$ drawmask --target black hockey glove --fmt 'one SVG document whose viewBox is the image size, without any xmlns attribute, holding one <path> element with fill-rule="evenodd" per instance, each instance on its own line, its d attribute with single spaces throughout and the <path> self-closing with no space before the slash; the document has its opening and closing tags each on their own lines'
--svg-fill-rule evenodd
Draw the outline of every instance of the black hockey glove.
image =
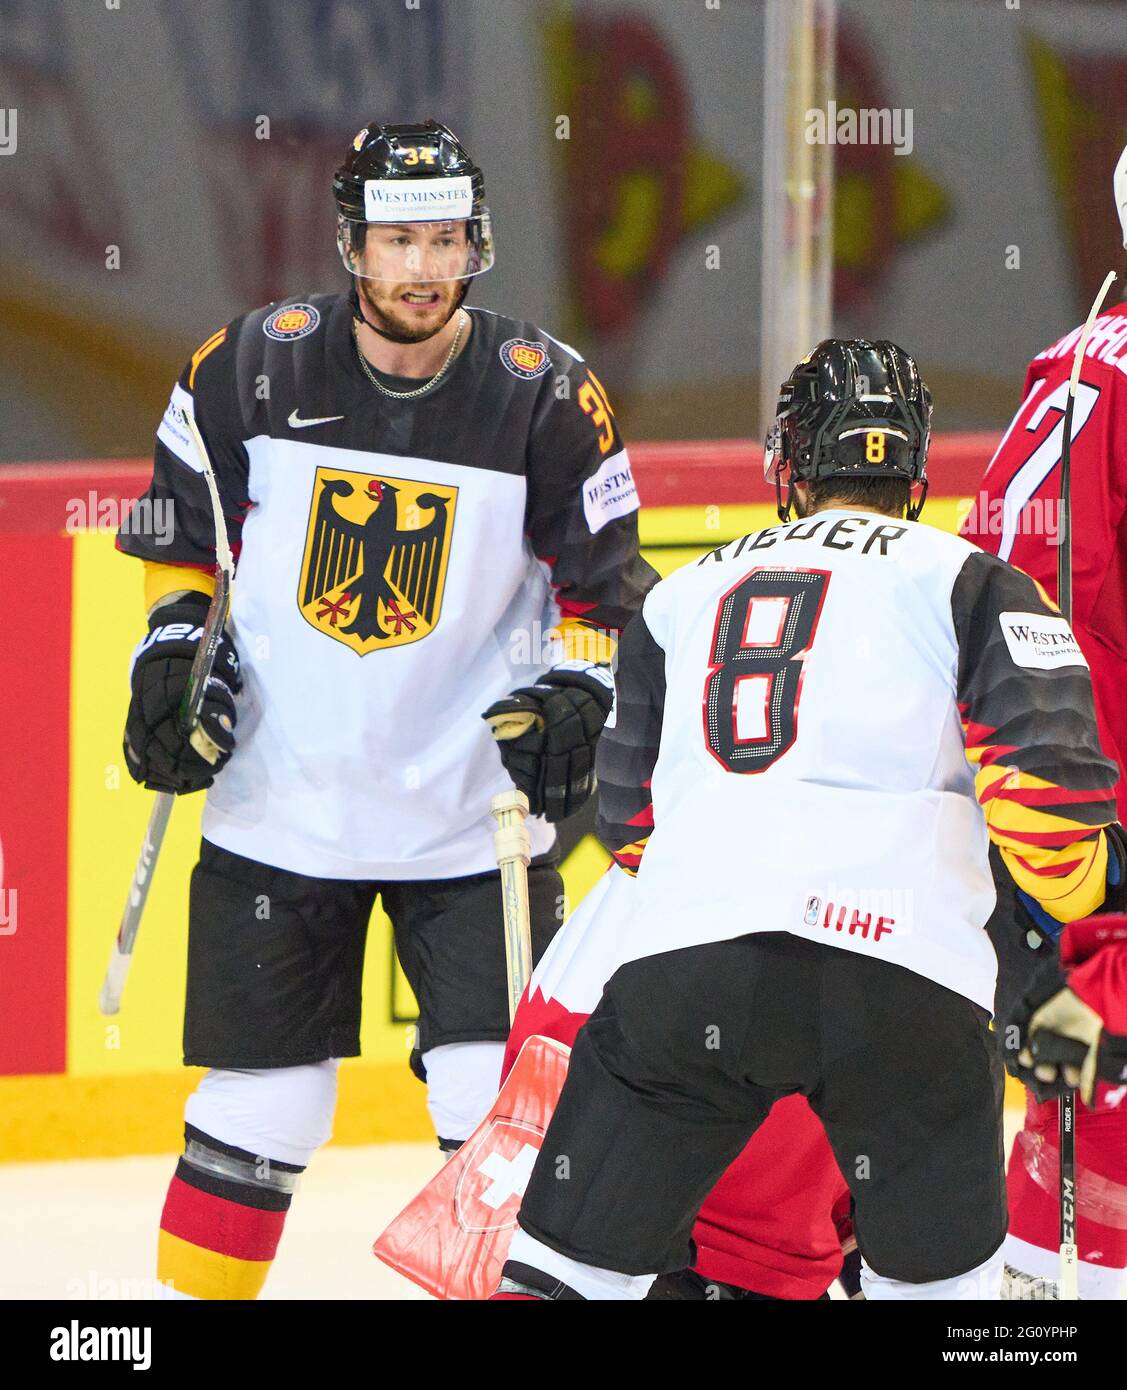
<svg viewBox="0 0 1127 1390">
<path fill-rule="evenodd" d="M 180 727 L 178 715 L 210 602 L 203 593 L 191 593 L 159 607 L 150 615 L 148 635 L 136 650 L 131 675 L 132 696 L 126 722 L 123 750 L 131 777 L 151 790 L 179 793 L 193 792 L 209 787 L 234 750 L 235 695 L 241 688 L 237 653 L 226 633 L 222 636 L 201 712 L 199 727 L 190 741 Z"/>
<path fill-rule="evenodd" d="M 1105 1031 L 1101 1041 L 1097 1061 L 1097 1073 L 1100 1079 L 1104 1080 L 1115 1086 L 1127 1083 L 1127 1034 L 1110 1034 Z"/>
<path fill-rule="evenodd" d="M 1038 1100 L 1046 1100 L 1061 1094 L 1065 1089 L 1078 1088 L 1086 1105 L 1092 1106 L 1097 1078 L 1115 1085 L 1127 1084 L 1127 1035 L 1110 1033 L 1104 1029 L 1102 1017 L 1069 988 L 1063 988 L 1032 1010 L 1015 1015 L 1011 1022 L 1020 1045 L 1014 1066 L 1009 1068 L 1033 1093 Z"/>
<path fill-rule="evenodd" d="M 1008 1021 L 1003 1039 L 1006 1068 L 1030 1090 L 1038 1101 L 1047 1101 L 1079 1086 L 1086 1104 L 1091 1104 L 1095 1085 L 1102 1018 L 1066 986 L 1054 988 L 1050 994 L 1043 985 L 1024 997 Z"/>
<path fill-rule="evenodd" d="M 528 796 L 531 814 L 543 814 L 550 822 L 562 821 L 579 809 L 595 788 L 594 760 L 597 741 L 613 704 L 613 681 L 609 667 L 576 661 L 552 668 L 534 685 L 519 689 L 490 706 L 482 716 L 492 727 L 504 766 L 516 787 Z"/>
</svg>

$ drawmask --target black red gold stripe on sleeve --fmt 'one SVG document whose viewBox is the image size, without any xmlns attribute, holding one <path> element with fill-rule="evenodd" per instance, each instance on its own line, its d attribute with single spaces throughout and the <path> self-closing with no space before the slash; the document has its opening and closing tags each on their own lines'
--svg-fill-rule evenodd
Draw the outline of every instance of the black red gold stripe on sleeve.
<svg viewBox="0 0 1127 1390">
<path fill-rule="evenodd" d="M 1115 817 L 1114 791 L 1107 787 L 1088 791 L 1062 788 L 1015 768 L 995 764 L 980 768 L 975 779 L 977 796 L 984 813 L 990 838 L 996 843 L 1016 884 L 1035 898 L 1058 920 L 1067 921 L 1090 914 L 1101 905 L 1106 891 L 1107 843 L 1101 829 Z"/>
<path fill-rule="evenodd" d="M 647 837 L 612 851 L 612 857 L 619 867 L 632 876 L 636 876 L 646 844 Z"/>
<path fill-rule="evenodd" d="M 1001 758 L 1017 751 L 1016 745 L 1004 744 L 995 741 L 997 730 L 968 718 L 966 706 L 960 706 L 967 759 L 974 765 L 988 766 Z"/>
</svg>

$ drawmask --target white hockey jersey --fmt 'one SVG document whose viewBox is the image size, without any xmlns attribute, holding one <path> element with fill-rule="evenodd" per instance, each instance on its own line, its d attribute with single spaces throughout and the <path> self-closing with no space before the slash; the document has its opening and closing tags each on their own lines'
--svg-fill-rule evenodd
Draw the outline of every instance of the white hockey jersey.
<svg viewBox="0 0 1127 1390">
<path fill-rule="evenodd" d="M 192 408 L 215 466 L 237 566 L 231 620 L 243 677 L 234 754 L 207 794 L 204 837 L 233 853 L 309 876 L 360 880 L 448 878 L 495 868 L 489 799 L 511 785 L 480 712 L 515 687 L 529 684 L 564 655 L 547 635 L 568 619 L 617 634 L 657 577 L 637 552 L 637 501 L 629 461 L 603 389 L 581 358 L 530 324 L 474 309 L 471 339 L 439 386 L 415 400 L 394 400 L 376 391 L 362 372 L 351 337 L 352 310 L 344 295 L 320 295 L 256 310 L 211 336 L 186 365 L 158 434 L 150 498 L 173 501 L 172 541 L 122 527 L 118 548 L 152 563 L 212 571 L 215 537 L 201 465 L 173 407 Z M 534 854 L 550 851 L 555 831 L 540 818 L 529 823 Z"/>
<path fill-rule="evenodd" d="M 995 904 L 986 825 L 1040 895 L 1065 910 L 1102 900 L 1106 850 L 1099 827 L 1111 819 L 1115 770 L 1099 751 L 1087 666 L 1067 625 L 1029 578 L 958 538 L 919 524 L 870 513 L 830 510 L 736 540 L 657 584 L 623 637 L 618 659 L 616 710 L 599 751 L 600 833 L 622 866 L 637 871 L 639 893 L 626 923 L 627 959 L 755 932 L 784 931 L 904 966 L 992 1008 L 996 962 L 984 925 Z"/>
</svg>

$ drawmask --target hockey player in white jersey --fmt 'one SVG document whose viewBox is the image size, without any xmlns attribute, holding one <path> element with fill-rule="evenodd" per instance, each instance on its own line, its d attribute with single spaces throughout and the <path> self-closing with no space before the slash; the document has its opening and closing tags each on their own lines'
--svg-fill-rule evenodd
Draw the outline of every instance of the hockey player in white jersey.
<svg viewBox="0 0 1127 1390">
<path fill-rule="evenodd" d="M 1006 1219 L 1001 1123 L 1003 1071 L 988 1032 L 997 963 L 984 927 L 995 901 L 987 848 L 993 838 L 1016 881 L 1061 921 L 1084 916 L 1103 905 L 1119 831 L 1110 831 L 1116 768 L 1099 749 L 1088 670 L 1067 624 L 1030 578 L 958 538 L 920 524 L 932 403 L 911 356 L 889 342 L 826 340 L 784 384 L 766 462 L 779 490 L 781 523 L 732 542 L 657 584 L 622 637 L 613 717 L 599 749 L 600 835 L 623 867 L 637 872 L 637 896 L 622 929 L 621 966 L 576 1042 L 566 1084 L 528 1186 L 498 1297 L 643 1298 L 653 1276 L 691 1263 L 690 1232 L 700 1202 L 780 1097 L 802 1093 L 820 1118 L 852 1195 L 867 1299 L 998 1297 Z"/>
<path fill-rule="evenodd" d="M 206 339 L 184 369 L 158 433 L 150 496 L 173 502 L 172 541 L 123 528 L 118 548 L 145 561 L 149 630 L 135 656 L 124 752 L 134 779 L 162 791 L 208 790 L 200 858 L 191 883 L 184 1059 L 209 1071 L 186 1105 L 186 1144 L 161 1217 L 159 1275 L 183 1294 L 209 1298 L 253 1298 L 267 1276 L 298 1176 L 332 1129 L 338 1059 L 359 1054 L 362 970 L 368 919 L 379 895 L 420 1008 L 414 1068 L 428 1083 L 428 1105 L 443 1148 L 457 1147 L 495 1098 L 508 1020 L 500 887 L 492 847 L 491 796 L 516 782 L 532 803 L 529 885 L 534 956 L 541 954 L 563 915 L 553 827 L 590 794 L 595 743 L 612 700 L 608 662 L 615 639 L 656 577 L 638 554 L 637 502 L 628 459 L 603 387 L 579 355 L 530 323 L 463 306 L 469 285 L 493 264 L 493 233 L 480 170 L 448 128 L 432 122 L 360 129 L 333 181 L 340 253 L 351 291 L 300 296 L 244 314 Z M 182 737 L 176 717 L 211 590 L 215 545 L 207 488 L 179 411 L 192 411 L 214 464 L 237 567 L 231 619 L 202 716 L 215 756 L 208 761 Z M 534 714 L 533 728 L 499 749 L 482 717 L 515 710 Z"/>
</svg>

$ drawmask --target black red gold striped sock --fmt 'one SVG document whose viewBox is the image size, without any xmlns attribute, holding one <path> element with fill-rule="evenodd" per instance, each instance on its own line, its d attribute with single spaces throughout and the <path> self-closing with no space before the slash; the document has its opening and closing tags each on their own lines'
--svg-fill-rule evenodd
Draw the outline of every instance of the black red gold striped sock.
<svg viewBox="0 0 1127 1390">
<path fill-rule="evenodd" d="M 185 1129 L 186 1147 L 170 1185 L 161 1217 L 158 1251 L 158 1278 L 182 1294 L 211 1301 L 257 1298 L 273 1260 L 302 1167 L 259 1156 L 221 1142 L 189 1125 Z"/>
</svg>

